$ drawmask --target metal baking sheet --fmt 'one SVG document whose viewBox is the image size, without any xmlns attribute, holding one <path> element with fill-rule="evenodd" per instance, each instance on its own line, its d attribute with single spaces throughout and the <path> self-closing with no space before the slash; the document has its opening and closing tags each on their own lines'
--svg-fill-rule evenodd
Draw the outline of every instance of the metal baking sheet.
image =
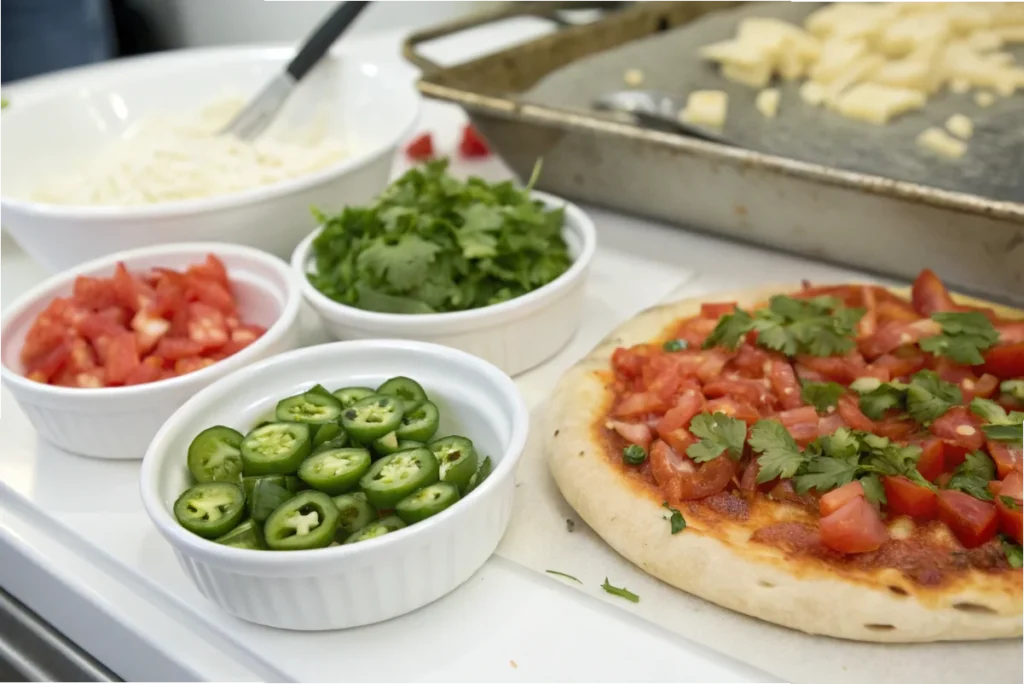
<svg viewBox="0 0 1024 684">
<path fill-rule="evenodd" d="M 645 75 L 641 88 L 667 92 L 684 104 L 687 93 L 702 89 L 724 90 L 729 96 L 728 116 L 722 133 L 727 140 L 743 148 L 814 163 L 1013 202 L 1024 202 L 1024 95 L 997 97 L 993 106 L 983 109 L 974 103 L 972 94 L 955 94 L 945 90 L 930 99 L 922 110 L 909 113 L 881 126 L 849 119 L 827 109 L 807 105 L 798 96 L 799 82 L 780 82 L 781 102 L 777 118 L 764 118 L 753 105 L 757 89 L 725 80 L 716 65 L 701 60 L 697 51 L 704 45 L 734 37 L 741 19 L 748 17 L 776 17 L 798 25 L 823 3 L 754 2 L 734 9 L 719 10 L 669 31 L 658 33 L 574 62 L 544 77 L 535 87 L 516 96 L 520 101 L 581 112 L 591 112 L 591 101 L 604 93 L 624 89 L 623 75 L 626 69 L 638 69 Z M 940 126 L 955 113 L 968 115 L 976 126 L 965 157 L 953 160 L 940 158 L 917 147 L 915 139 L 927 126 Z M 1019 61 L 1024 60 L 1024 45 L 1013 50 Z"/>
</svg>

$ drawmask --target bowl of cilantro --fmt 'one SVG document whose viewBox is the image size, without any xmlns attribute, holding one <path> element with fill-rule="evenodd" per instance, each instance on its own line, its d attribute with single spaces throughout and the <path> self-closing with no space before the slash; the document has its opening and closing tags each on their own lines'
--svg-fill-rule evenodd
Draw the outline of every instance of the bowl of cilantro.
<svg viewBox="0 0 1024 684">
<path fill-rule="evenodd" d="M 585 212 L 567 201 L 531 189 L 540 167 L 524 189 L 510 182 L 490 183 L 475 177 L 462 182 L 448 174 L 446 160 L 437 160 L 408 171 L 367 206 L 349 207 L 334 216 L 319 215 L 321 227 L 297 246 L 291 265 L 301 275 L 305 299 L 319 315 L 329 332 L 338 339 L 394 338 L 427 341 L 461 349 L 489 361 L 512 376 L 546 361 L 567 343 L 579 326 L 586 277 L 596 248 L 596 230 Z"/>
</svg>

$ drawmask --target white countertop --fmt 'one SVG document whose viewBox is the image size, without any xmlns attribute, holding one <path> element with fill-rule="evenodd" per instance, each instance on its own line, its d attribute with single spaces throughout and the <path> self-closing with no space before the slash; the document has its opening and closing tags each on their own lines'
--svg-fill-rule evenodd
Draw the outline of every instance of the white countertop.
<svg viewBox="0 0 1024 684">
<path fill-rule="evenodd" d="M 773 676 L 684 640 L 609 603 L 595 599 L 504 558 L 494 557 L 467 583 L 448 596 L 412 614 L 377 625 L 337 632 L 307 634 L 284 632 L 247 624 L 219 612 L 192 587 L 143 511 L 137 489 L 138 462 L 102 462 L 71 456 L 40 442 L 8 393 L 3 391 L 0 418 L 0 584 L 121 677 L 152 680 L 231 680 L 604 681 L 763 681 Z M 649 264 L 652 274 L 679 273 L 678 297 L 763 283 L 845 279 L 854 272 L 594 209 L 602 254 L 627 256 L 634 264 Z M 0 248 L 0 302 L 5 305 L 44 276 L 6 235 Z M 428 102 L 421 128 L 451 140 L 464 118 L 459 110 Z M 505 173 L 494 161 L 457 168 L 493 178 Z M 503 32 L 504 38 L 526 37 L 537 28 L 522 24 L 523 33 Z M 467 50 L 495 43 L 493 31 Z"/>
</svg>

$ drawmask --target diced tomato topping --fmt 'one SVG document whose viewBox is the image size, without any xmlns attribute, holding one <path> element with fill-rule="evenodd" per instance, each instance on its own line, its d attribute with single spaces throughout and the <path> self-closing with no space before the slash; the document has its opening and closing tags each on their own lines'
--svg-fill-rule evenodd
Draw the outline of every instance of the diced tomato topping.
<svg viewBox="0 0 1024 684">
<path fill-rule="evenodd" d="M 80 276 L 75 279 L 73 290 L 73 301 L 78 305 L 92 311 L 98 311 L 116 306 L 119 301 L 118 295 L 113 283 L 110 279 L 98 278 L 86 276 Z"/>
<path fill-rule="evenodd" d="M 703 382 L 711 382 L 720 376 L 725 366 L 732 356 L 725 353 L 721 350 L 710 350 L 704 353 L 702 362 L 696 370 L 696 376 Z"/>
<path fill-rule="evenodd" d="M 1024 461 L 1024 449 L 1021 445 L 991 440 L 986 442 L 987 450 L 995 463 L 999 477 L 1004 478 L 1015 470 L 1019 471 Z"/>
<path fill-rule="evenodd" d="M 930 319 L 923 319 L 909 323 L 896 321 L 889 322 L 880 327 L 876 333 L 858 343 L 859 348 L 867 358 L 874 358 L 894 351 L 901 347 L 919 342 L 920 340 L 941 333 L 941 327 L 937 322 Z"/>
<path fill-rule="evenodd" d="M 797 442 L 801 444 L 807 444 L 818 437 L 819 418 L 814 406 L 805 406 L 781 412 L 777 416 L 778 420 L 783 424 Z"/>
<path fill-rule="evenodd" d="M 918 430 L 919 426 L 915 421 L 908 419 L 901 419 L 897 417 L 892 417 L 884 419 L 876 424 L 877 434 L 888 438 L 895 441 L 902 441 Z"/>
<path fill-rule="evenodd" d="M 716 303 L 705 303 L 701 304 L 700 315 L 704 318 L 709 318 L 716 319 L 716 324 L 718 319 L 725 315 L 733 312 L 737 306 L 737 302 L 718 302 Z"/>
<path fill-rule="evenodd" d="M 862 338 L 870 336 L 877 330 L 878 318 L 877 304 L 874 287 L 869 285 L 865 285 L 861 287 L 861 299 L 862 305 L 865 309 L 865 313 L 859 322 L 857 328 L 857 337 Z"/>
<path fill-rule="evenodd" d="M 954 470 L 965 461 L 967 453 L 973 450 L 961 444 L 943 440 L 944 444 L 945 466 L 946 470 L 950 471 Z"/>
<path fill-rule="evenodd" d="M 964 406 L 955 406 L 933 422 L 929 429 L 935 435 L 944 439 L 953 444 L 959 445 L 971 451 L 979 449 L 984 445 L 985 438 L 976 417 Z"/>
<path fill-rule="evenodd" d="M 618 404 L 613 412 L 615 416 L 624 418 L 639 416 L 666 410 L 667 406 L 666 402 L 657 395 L 652 393 L 643 392 L 632 394 L 627 396 Z"/>
<path fill-rule="evenodd" d="M 155 299 L 155 292 L 145 283 L 140 279 L 130 274 L 123 263 L 119 262 L 116 267 L 113 282 L 116 294 L 121 305 L 134 313 L 148 306 Z"/>
<path fill-rule="evenodd" d="M 170 329 L 170 324 L 167 320 L 150 314 L 148 308 L 138 312 L 132 319 L 131 328 L 135 331 L 140 352 L 144 354 L 149 352 Z"/>
<path fill-rule="evenodd" d="M 937 438 L 928 438 L 921 444 L 922 452 L 917 463 L 917 469 L 926 480 L 933 482 L 937 478 L 945 471 L 946 467 L 944 448 L 944 444 L 942 440 Z"/>
<path fill-rule="evenodd" d="M 697 392 L 688 392 L 681 396 L 674 407 L 668 410 L 656 425 L 656 430 L 661 437 L 680 428 L 687 427 L 694 416 L 701 412 L 704 406 L 704 398 Z"/>
<path fill-rule="evenodd" d="M 652 440 L 652 435 L 650 427 L 644 423 L 630 423 L 622 421 L 609 421 L 608 428 L 613 430 L 630 444 L 638 444 L 647 450 Z"/>
<path fill-rule="evenodd" d="M 707 383 L 703 388 L 704 394 L 709 398 L 728 397 L 757 406 L 771 404 L 773 400 L 767 385 L 760 381 L 740 378 L 730 380 L 719 380 Z"/>
<path fill-rule="evenodd" d="M 174 371 L 176 375 L 182 375 L 190 373 L 212 365 L 216 361 L 210 358 L 190 357 L 177 360 L 174 365 Z"/>
<path fill-rule="evenodd" d="M 125 378 L 123 384 L 127 386 L 150 383 L 161 379 L 163 369 L 158 365 L 144 362 L 136 366 Z M 150 357 L 145 360 L 148 361 L 156 357 Z"/>
<path fill-rule="evenodd" d="M 924 317 L 936 312 L 953 311 L 957 308 L 945 286 L 934 272 L 929 269 L 923 269 L 915 280 L 912 287 L 912 303 L 915 310 Z"/>
<path fill-rule="evenodd" d="M 1024 475 L 1019 471 L 1012 471 L 1001 481 L 998 493 L 1001 496 L 1005 496 L 1019 500 L 1024 499 Z"/>
<path fill-rule="evenodd" d="M 753 378 L 759 378 L 764 375 L 766 366 L 769 362 L 771 357 L 767 352 L 752 345 L 748 344 L 742 344 L 738 350 L 737 354 L 731 361 L 732 367 L 746 376 Z"/>
<path fill-rule="evenodd" d="M 1024 543 L 1024 532 L 1022 532 L 1022 502 L 1019 497 L 1015 500 L 1008 502 L 1003 500 L 1002 496 L 996 498 L 996 503 L 999 519 L 999 527 L 1002 532 L 1012 538 L 1019 544 Z"/>
<path fill-rule="evenodd" d="M 424 161 L 433 158 L 435 153 L 434 148 L 432 134 L 428 132 L 420 135 L 407 145 L 405 152 L 407 157 L 412 161 Z"/>
<path fill-rule="evenodd" d="M 840 508 L 819 520 L 819 528 L 822 543 L 828 548 L 843 553 L 862 553 L 876 550 L 889 539 L 888 531 L 877 510 L 862 496 L 857 496 L 850 499 Z"/>
<path fill-rule="evenodd" d="M 801 355 L 797 357 L 798 363 L 805 367 L 819 374 L 826 379 L 843 384 L 847 384 L 860 377 L 865 376 L 866 364 L 860 353 L 853 352 L 845 357 L 820 357 Z"/>
<path fill-rule="evenodd" d="M 616 373 L 624 376 L 628 378 L 635 378 L 641 374 L 643 363 L 645 357 L 633 350 L 619 347 L 613 352 L 612 359 L 612 366 Z"/>
<path fill-rule="evenodd" d="M 998 528 L 997 510 L 994 504 L 977 499 L 965 493 L 954 490 L 941 490 L 938 494 L 938 518 L 949 527 L 959 541 L 967 548 L 973 548 L 985 543 L 994 537 Z"/>
<path fill-rule="evenodd" d="M 1019 343 L 1024 343 L 1024 321 L 1014 321 L 996 324 L 995 327 L 999 335 L 999 344 L 1003 345 L 1007 345 Z"/>
<path fill-rule="evenodd" d="M 188 333 L 189 338 L 201 344 L 205 350 L 214 350 L 226 344 L 229 338 L 223 314 L 219 310 L 201 302 L 193 302 L 188 305 L 189 316 Z"/>
<path fill-rule="evenodd" d="M 191 300 L 201 302 L 219 311 L 226 316 L 234 314 L 235 310 L 235 301 L 229 290 L 217 281 L 196 277 L 186 276 L 186 295 Z"/>
<path fill-rule="evenodd" d="M 754 407 L 749 404 L 737 401 L 731 398 L 725 397 L 709 400 L 705 406 L 704 410 L 708 413 L 722 413 L 729 416 L 743 421 L 750 425 L 754 424 L 762 417 Z"/>
<path fill-rule="evenodd" d="M 858 400 L 853 395 L 844 395 L 839 398 L 837 405 L 837 410 L 845 422 L 850 428 L 867 432 L 873 432 L 878 428 L 875 422 L 863 414 L 859 406 Z"/>
<path fill-rule="evenodd" d="M 784 360 L 775 358 L 771 361 L 769 377 L 773 389 L 784 409 L 798 409 L 804 403 L 801 397 L 801 389 L 792 366 Z M 813 406 L 810 411 L 814 413 Z"/>
<path fill-rule="evenodd" d="M 464 158 L 481 158 L 489 156 L 490 152 L 487 145 L 472 125 L 466 125 L 463 130 L 462 136 L 459 145 L 459 149 L 460 155 Z"/>
<path fill-rule="evenodd" d="M 885 507 L 892 516 L 904 515 L 920 520 L 929 520 L 935 517 L 936 513 L 937 501 L 936 493 L 931 489 L 915 483 L 903 476 L 884 476 L 882 480 L 887 502 Z"/>
<path fill-rule="evenodd" d="M 25 368 L 27 377 L 38 382 L 47 383 L 64 368 L 71 356 L 71 346 L 69 342 L 63 341 L 42 355 L 35 357 L 31 364 L 27 364 Z"/>
<path fill-rule="evenodd" d="M 1024 377 L 1024 341 L 1011 344 L 997 346 L 987 351 L 984 355 L 984 363 L 982 368 L 985 372 L 1004 380 Z"/>
<path fill-rule="evenodd" d="M 106 351 L 105 367 L 107 380 L 110 384 L 123 384 L 125 380 L 136 368 L 141 362 L 135 334 L 125 332 L 110 338 Z"/>
<path fill-rule="evenodd" d="M 822 516 L 826 516 L 841 508 L 852 499 L 856 497 L 864 497 L 865 493 L 863 487 L 859 481 L 853 481 L 824 494 L 819 501 L 819 511 Z"/>
<path fill-rule="evenodd" d="M 846 427 L 846 424 L 841 415 L 837 413 L 831 413 L 818 419 L 818 436 L 824 436 L 831 435 L 837 430 L 842 427 Z"/>
<path fill-rule="evenodd" d="M 927 360 L 924 354 L 918 351 L 907 354 L 900 354 L 898 349 L 896 354 L 884 354 L 873 361 L 870 366 L 887 370 L 891 379 L 900 378 L 911 375 L 925 368 L 927 364 Z"/>
<path fill-rule="evenodd" d="M 154 352 L 154 356 L 171 361 L 200 355 L 203 350 L 203 346 L 199 343 L 187 338 L 182 338 L 164 337 L 159 342 Z"/>
<path fill-rule="evenodd" d="M 979 378 L 973 376 L 964 378 L 959 382 L 964 403 L 968 403 L 976 397 L 987 398 L 991 397 L 997 390 L 1000 383 L 998 379 L 993 375 L 986 373 Z"/>
</svg>

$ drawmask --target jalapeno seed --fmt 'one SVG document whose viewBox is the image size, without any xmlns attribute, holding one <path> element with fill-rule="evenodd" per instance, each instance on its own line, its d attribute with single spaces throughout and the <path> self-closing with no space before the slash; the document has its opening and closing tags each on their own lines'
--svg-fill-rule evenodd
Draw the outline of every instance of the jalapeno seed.
<svg viewBox="0 0 1024 684">
<path fill-rule="evenodd" d="M 392 515 L 380 520 L 372 522 L 350 535 L 343 543 L 347 544 L 355 543 L 379 537 L 406 527 L 406 524 L 400 518 Z"/>
<path fill-rule="evenodd" d="M 375 395 L 357 402 L 343 411 L 341 421 L 342 425 L 349 437 L 361 443 L 366 444 L 395 430 L 401 423 L 403 412 L 399 400 L 394 397 L 379 395 Z"/>
<path fill-rule="evenodd" d="M 389 455 L 375 462 L 360 480 L 359 485 L 372 505 L 379 510 L 392 510 L 398 501 L 420 488 L 438 482 L 439 468 L 437 460 L 428 448 L 418 448 Z"/>
<path fill-rule="evenodd" d="M 310 454 L 311 449 L 310 426 L 301 423 L 278 422 L 263 426 L 252 431 L 241 442 L 241 453 L 244 465 L 245 475 L 294 474 L 305 458 Z"/>
<path fill-rule="evenodd" d="M 209 482 L 198 484 L 185 491 L 175 502 L 173 508 L 175 516 L 181 525 L 195 534 L 208 539 L 214 539 L 225 534 L 234 528 L 241 520 L 245 513 L 244 494 L 240 485 L 224 482 Z"/>
<path fill-rule="evenodd" d="M 298 477 L 315 489 L 322 491 L 333 496 L 341 494 L 356 487 L 360 479 L 371 466 L 371 458 L 368 450 L 361 448 L 344 448 L 318 452 L 311 456 L 299 466 Z"/>
<path fill-rule="evenodd" d="M 413 524 L 434 516 L 457 502 L 460 498 L 457 486 L 444 482 L 439 482 L 420 489 L 399 501 L 395 507 L 395 512 L 406 524 Z"/>
<path fill-rule="evenodd" d="M 241 479 L 243 468 L 240 445 L 244 437 L 237 431 L 225 426 L 214 426 L 203 431 L 193 439 L 188 448 L 187 462 L 189 470 L 198 483 L 220 481 L 237 483 Z"/>
</svg>

